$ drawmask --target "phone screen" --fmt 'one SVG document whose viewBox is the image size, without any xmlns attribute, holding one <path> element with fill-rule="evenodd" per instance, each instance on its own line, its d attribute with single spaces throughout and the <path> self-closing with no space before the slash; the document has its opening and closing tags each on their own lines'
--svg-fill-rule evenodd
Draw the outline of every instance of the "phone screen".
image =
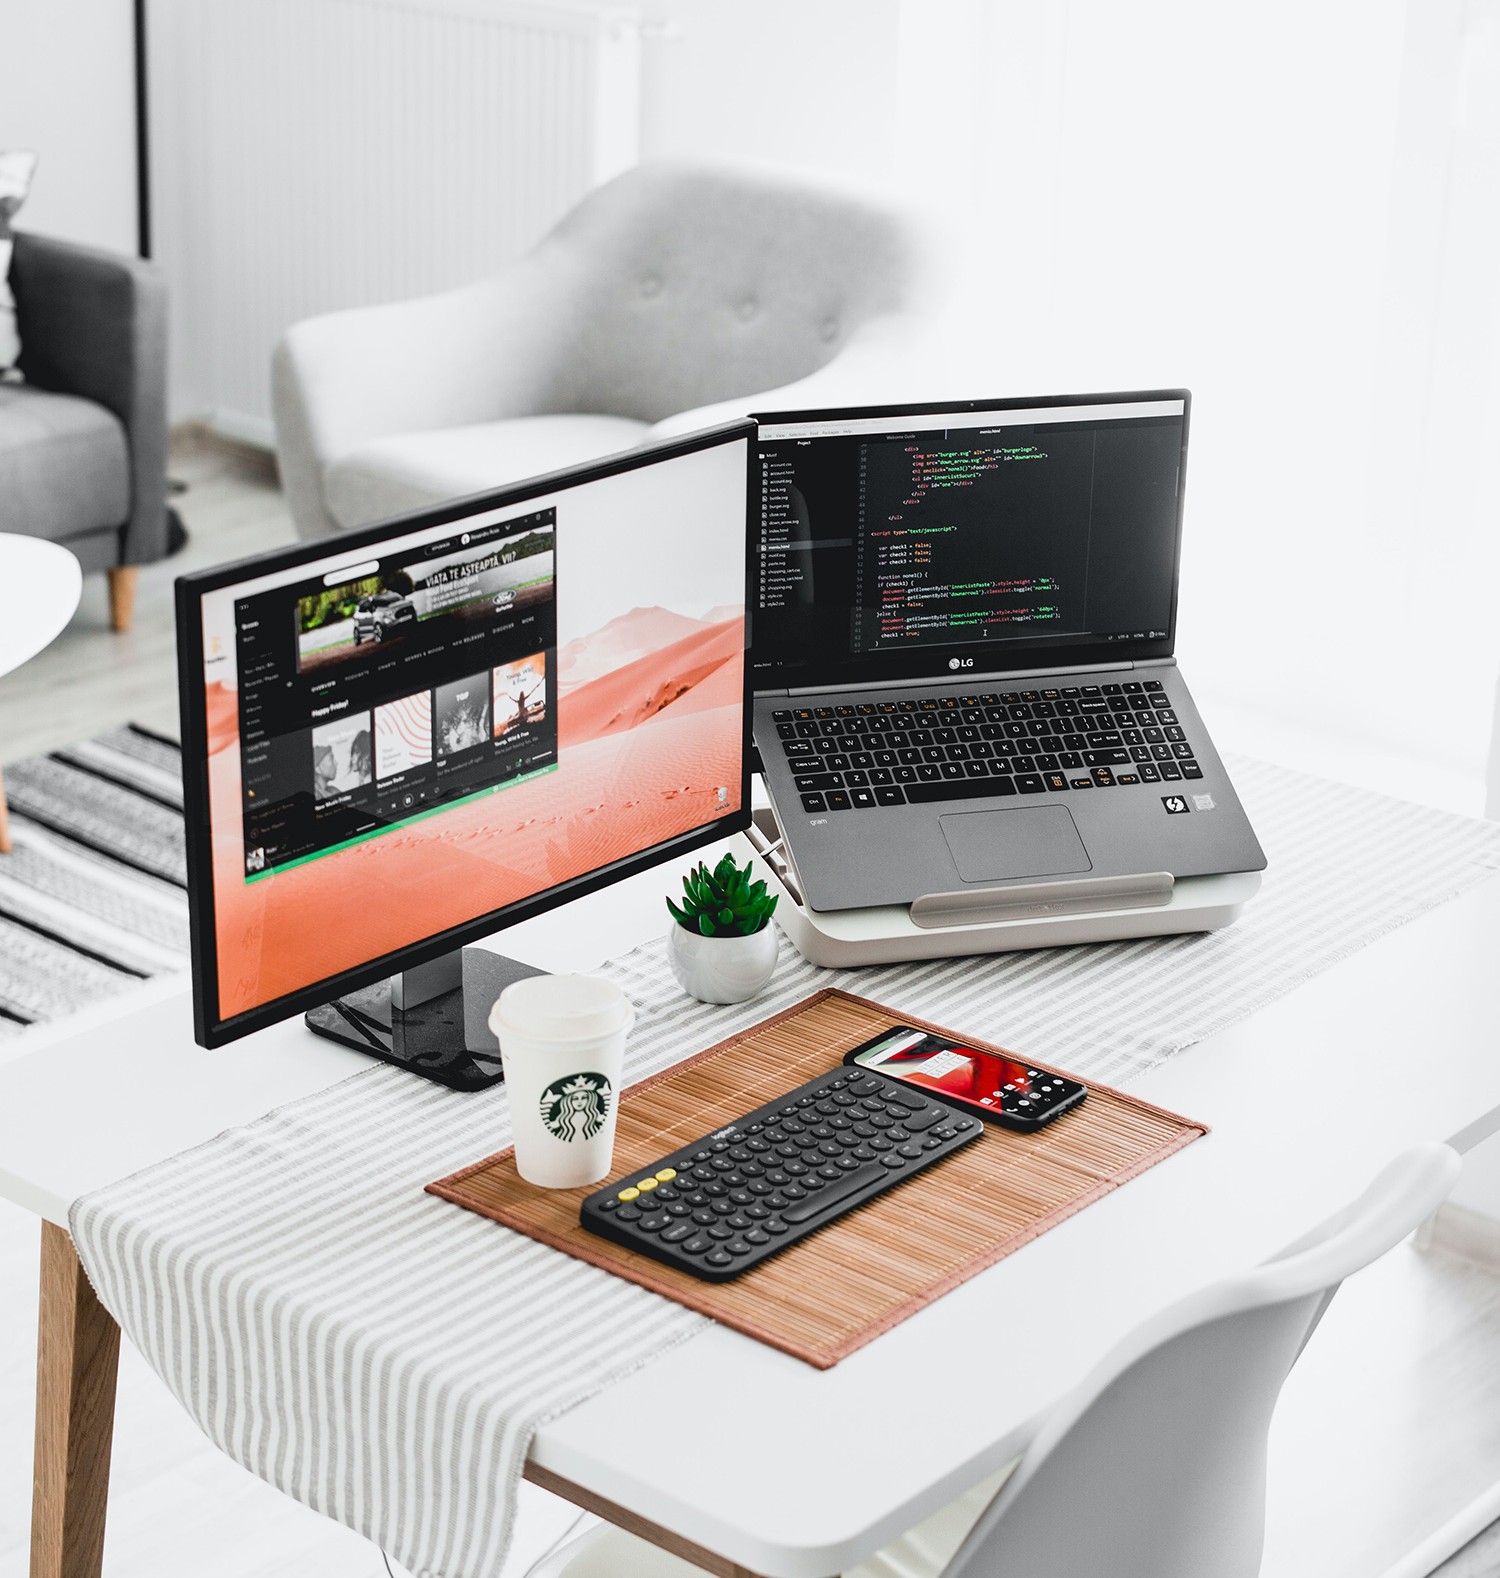
<svg viewBox="0 0 1500 1578">
<path fill-rule="evenodd" d="M 1083 1091 L 1082 1085 L 1045 1070 L 1038 1070 L 1023 1061 L 983 1051 L 915 1029 L 897 1029 L 854 1054 L 853 1062 L 972 1106 L 987 1116 L 1037 1120 Z"/>
</svg>

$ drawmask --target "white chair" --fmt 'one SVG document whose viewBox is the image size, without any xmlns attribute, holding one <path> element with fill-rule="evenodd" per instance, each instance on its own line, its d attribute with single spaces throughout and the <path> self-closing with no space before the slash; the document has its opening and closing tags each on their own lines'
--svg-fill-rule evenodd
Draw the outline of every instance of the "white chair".
<svg viewBox="0 0 1500 1578">
<path fill-rule="evenodd" d="M 919 258 L 935 253 L 915 218 L 849 192 L 755 169 L 663 162 L 637 166 L 587 195 L 526 257 L 488 279 L 434 296 L 319 316 L 293 325 L 272 353 L 272 393 L 278 458 L 285 495 L 299 533 L 311 538 L 630 447 L 661 433 L 686 430 L 760 409 L 901 397 L 891 368 L 921 344 L 903 318 L 932 293 Z"/>
<path fill-rule="evenodd" d="M 1458 1177 L 1459 1157 L 1443 1144 L 1413 1148 L 1386 1167 L 1358 1200 L 1269 1263 L 1206 1287 L 1147 1321 L 1122 1341 L 1048 1417 L 1025 1456 L 851 1571 L 847 1578 L 1132 1578 L 1254 1578 L 1261 1566 L 1267 1434 L 1280 1387 L 1344 1277 L 1382 1255 L 1428 1219 Z M 537 1567 L 531 1578 L 701 1578 L 701 1570 L 609 1525 L 598 1525 Z"/>
</svg>

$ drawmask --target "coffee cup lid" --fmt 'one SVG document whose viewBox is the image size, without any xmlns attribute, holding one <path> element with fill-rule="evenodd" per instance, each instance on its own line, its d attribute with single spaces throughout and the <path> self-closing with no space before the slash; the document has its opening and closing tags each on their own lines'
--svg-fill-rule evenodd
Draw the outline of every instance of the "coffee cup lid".
<svg viewBox="0 0 1500 1578">
<path fill-rule="evenodd" d="M 570 1042 L 614 1034 L 629 1027 L 635 1015 L 630 1001 L 616 984 L 596 977 L 575 974 L 531 976 L 506 986 L 491 1010 L 488 1021 L 490 1030 L 502 1039 L 507 1028 L 538 1039 Z"/>
</svg>

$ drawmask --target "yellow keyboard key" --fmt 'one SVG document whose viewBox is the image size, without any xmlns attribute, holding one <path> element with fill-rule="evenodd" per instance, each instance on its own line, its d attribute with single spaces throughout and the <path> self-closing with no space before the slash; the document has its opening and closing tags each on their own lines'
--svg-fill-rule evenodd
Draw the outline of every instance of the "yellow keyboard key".
<svg viewBox="0 0 1500 1578">
<path fill-rule="evenodd" d="M 640 1191 L 649 1191 L 658 1188 L 658 1180 L 654 1177 L 647 1177 L 640 1180 L 637 1186 Z"/>
<path fill-rule="evenodd" d="M 677 1171 L 673 1168 L 668 1167 L 660 1170 L 655 1174 L 655 1179 L 661 1183 L 669 1182 L 677 1177 Z"/>
<path fill-rule="evenodd" d="M 628 1202 L 634 1200 L 639 1197 L 640 1191 L 633 1187 L 627 1187 L 619 1192 L 617 1197 L 620 1202 Z"/>
</svg>

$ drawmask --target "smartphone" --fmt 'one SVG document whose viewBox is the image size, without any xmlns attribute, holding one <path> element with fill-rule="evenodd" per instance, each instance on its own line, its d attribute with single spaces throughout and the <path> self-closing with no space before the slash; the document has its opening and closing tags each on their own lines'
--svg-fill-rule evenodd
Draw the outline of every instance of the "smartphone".
<svg viewBox="0 0 1500 1578">
<path fill-rule="evenodd" d="M 898 1026 L 849 1051 L 843 1061 L 907 1083 L 991 1122 L 1022 1131 L 1036 1130 L 1082 1102 L 1088 1092 L 1084 1084 L 1032 1066 L 1022 1059 L 973 1048 L 911 1026 Z"/>
</svg>

